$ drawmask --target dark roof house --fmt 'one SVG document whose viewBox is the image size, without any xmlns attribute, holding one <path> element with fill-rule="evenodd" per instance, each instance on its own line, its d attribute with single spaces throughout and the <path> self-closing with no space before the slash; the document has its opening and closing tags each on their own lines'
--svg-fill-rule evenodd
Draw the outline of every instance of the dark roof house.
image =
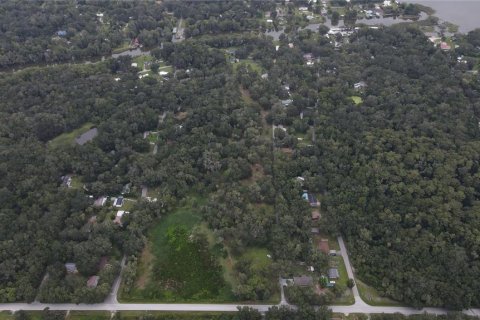
<svg viewBox="0 0 480 320">
<path fill-rule="evenodd" d="M 330 268 L 328 271 L 328 277 L 331 279 L 338 279 L 339 277 L 339 273 L 337 268 Z"/>
<path fill-rule="evenodd" d="M 309 286 L 313 285 L 313 281 L 312 277 L 303 275 L 303 276 L 298 277 L 294 277 L 293 279 L 294 281 L 294 285 L 299 286 Z"/>
<path fill-rule="evenodd" d="M 120 207 L 122 206 L 124 202 L 124 198 L 123 197 L 119 197 L 115 199 L 114 204 L 115 207 Z"/>
</svg>

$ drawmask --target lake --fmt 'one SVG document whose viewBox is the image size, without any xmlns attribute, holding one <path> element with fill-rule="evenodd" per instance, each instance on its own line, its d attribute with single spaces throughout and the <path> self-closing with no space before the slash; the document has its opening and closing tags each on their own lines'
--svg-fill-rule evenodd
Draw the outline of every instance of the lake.
<svg viewBox="0 0 480 320">
<path fill-rule="evenodd" d="M 434 15 L 444 21 L 447 21 L 459 26 L 459 32 L 466 33 L 480 27 L 480 0 L 414 0 L 406 2 L 415 2 L 430 7 L 436 11 Z"/>
</svg>

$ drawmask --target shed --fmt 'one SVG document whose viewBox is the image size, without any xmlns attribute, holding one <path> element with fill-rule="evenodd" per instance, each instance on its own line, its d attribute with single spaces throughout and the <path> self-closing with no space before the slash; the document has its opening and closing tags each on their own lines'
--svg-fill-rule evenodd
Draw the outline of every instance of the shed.
<svg viewBox="0 0 480 320">
<path fill-rule="evenodd" d="M 313 281 L 312 277 L 303 275 L 303 276 L 298 277 L 294 277 L 293 279 L 294 281 L 294 285 L 299 286 L 300 286 L 304 287 L 313 285 Z"/>
<path fill-rule="evenodd" d="M 339 277 L 339 273 L 337 268 L 330 268 L 328 271 L 328 275 L 329 279 L 338 279 Z"/>
<path fill-rule="evenodd" d="M 68 273 L 78 273 L 78 270 L 75 263 L 65 263 L 65 267 Z"/>
</svg>

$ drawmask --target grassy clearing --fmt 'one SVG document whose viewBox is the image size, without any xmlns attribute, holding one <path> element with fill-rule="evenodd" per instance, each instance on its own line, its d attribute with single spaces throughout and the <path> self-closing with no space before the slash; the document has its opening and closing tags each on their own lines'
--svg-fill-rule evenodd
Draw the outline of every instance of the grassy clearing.
<svg viewBox="0 0 480 320">
<path fill-rule="evenodd" d="M 111 314 L 109 312 L 103 311 L 71 311 L 67 319 L 70 320 L 107 320 L 111 318 Z"/>
<path fill-rule="evenodd" d="M 141 71 L 142 69 L 143 71 L 145 62 L 154 60 L 152 59 L 154 58 L 150 55 L 141 55 L 134 58 L 133 57 L 133 62 L 136 63 L 137 63 L 137 66 Z"/>
<path fill-rule="evenodd" d="M 128 50 L 130 49 L 130 42 L 126 41 L 121 45 L 121 46 L 114 49 L 113 49 L 112 53 L 114 54 L 118 54 Z"/>
<path fill-rule="evenodd" d="M 343 285 L 347 288 L 344 294 L 340 297 L 336 298 L 334 304 L 339 305 L 350 305 L 356 303 L 351 290 L 347 287 L 348 277 L 347 271 L 342 256 L 338 255 L 331 258 L 331 265 L 337 267 L 339 272 L 340 278 L 336 280 L 337 284 Z"/>
<path fill-rule="evenodd" d="M 6 312 L 7 311 L 3 312 L 0 312 L 0 320 L 7 320 L 14 319 L 14 317 L 10 312 Z"/>
<path fill-rule="evenodd" d="M 376 289 L 367 285 L 357 278 L 355 281 L 361 297 L 363 301 L 370 305 L 377 306 L 402 306 L 401 303 L 386 297 L 382 297 Z"/>
<path fill-rule="evenodd" d="M 234 64 L 234 69 L 236 72 L 241 65 L 246 65 L 246 66 L 251 68 L 254 71 L 259 73 L 259 74 L 263 73 L 262 68 L 259 64 L 254 61 L 250 59 L 246 59 L 244 60 L 240 60 L 240 62 Z"/>
<path fill-rule="evenodd" d="M 223 278 L 221 265 L 217 263 L 218 258 L 210 244 L 216 241 L 213 234 L 201 221 L 201 217 L 198 211 L 200 206 L 206 199 L 192 197 L 187 200 L 183 206 L 167 216 L 151 229 L 149 237 L 150 242 L 141 257 L 138 270 L 136 285 L 128 295 L 123 295 L 127 301 L 164 301 L 175 302 L 182 301 L 186 302 L 201 301 L 208 302 L 212 301 L 221 302 L 232 300 L 230 288 Z"/>
<path fill-rule="evenodd" d="M 363 100 L 361 97 L 357 96 L 351 96 L 351 98 L 356 105 L 360 104 L 364 101 Z"/>
<path fill-rule="evenodd" d="M 48 142 L 48 145 L 55 148 L 55 147 L 59 147 L 63 146 L 72 145 L 75 143 L 75 138 L 91 129 L 94 125 L 92 123 L 88 122 L 83 125 L 79 128 L 67 133 L 64 133 L 56 137 Z"/>
<path fill-rule="evenodd" d="M 84 184 L 83 183 L 81 177 L 77 176 L 73 176 L 72 179 L 71 184 L 71 188 L 76 189 L 82 189 Z"/>
</svg>

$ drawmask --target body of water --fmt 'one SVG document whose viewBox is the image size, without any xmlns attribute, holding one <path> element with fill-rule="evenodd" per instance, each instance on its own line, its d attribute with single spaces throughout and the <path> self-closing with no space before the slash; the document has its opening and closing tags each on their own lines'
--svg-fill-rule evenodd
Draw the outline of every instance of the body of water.
<svg viewBox="0 0 480 320">
<path fill-rule="evenodd" d="M 480 0 L 413 0 L 405 2 L 412 2 L 421 4 L 430 7 L 436 11 L 434 15 L 441 19 L 443 21 L 447 21 L 459 26 L 459 32 L 466 33 L 480 27 Z"/>
</svg>

